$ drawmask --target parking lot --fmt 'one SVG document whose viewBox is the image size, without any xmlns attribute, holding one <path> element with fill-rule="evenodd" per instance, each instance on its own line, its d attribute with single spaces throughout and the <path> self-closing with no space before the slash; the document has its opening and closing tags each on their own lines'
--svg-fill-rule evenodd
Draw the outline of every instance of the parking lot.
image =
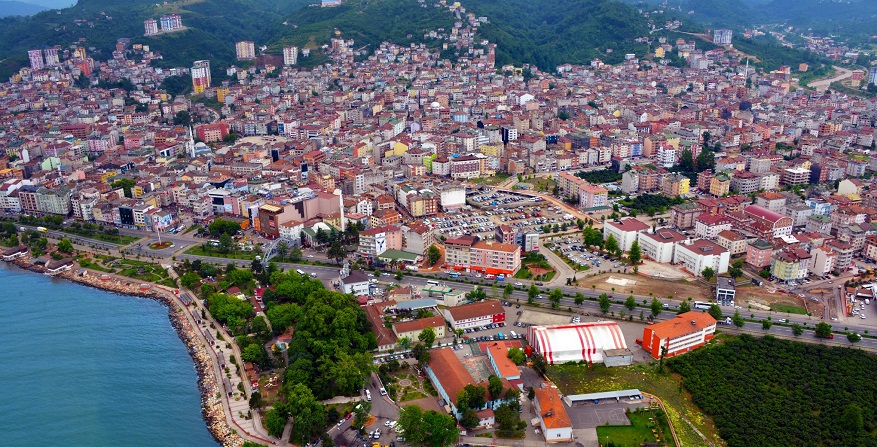
<svg viewBox="0 0 877 447">
<path fill-rule="evenodd" d="M 621 269 L 625 268 L 625 264 L 607 254 L 603 254 L 596 250 L 588 250 L 579 235 L 566 235 L 552 238 L 553 249 L 560 252 L 563 256 L 568 258 L 571 262 L 580 266 L 586 266 L 590 268 L 589 272 L 596 273 Z"/>
<path fill-rule="evenodd" d="M 464 235 L 478 236 L 483 239 L 487 238 L 492 239 L 495 231 L 495 225 L 488 216 L 489 212 L 483 214 L 477 211 L 467 213 L 457 214 L 450 216 L 438 216 L 424 219 L 425 223 L 435 230 L 436 235 L 443 235 L 448 238 L 460 237 Z"/>
<path fill-rule="evenodd" d="M 576 403 L 571 407 L 566 407 L 573 426 L 577 428 L 595 428 L 599 426 L 607 424 L 614 425 L 630 425 L 630 422 L 625 413 L 627 409 L 633 410 L 647 405 L 640 400 L 633 400 L 623 399 L 617 402 L 613 400 L 608 400 L 595 404 L 590 402 L 584 403 Z"/>
</svg>

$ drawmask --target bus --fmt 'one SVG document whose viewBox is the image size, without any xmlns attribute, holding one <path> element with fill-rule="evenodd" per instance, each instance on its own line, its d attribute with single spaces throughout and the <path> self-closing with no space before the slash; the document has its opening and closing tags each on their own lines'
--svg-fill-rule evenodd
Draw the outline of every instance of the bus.
<svg viewBox="0 0 877 447">
<path fill-rule="evenodd" d="M 708 302 L 695 301 L 693 305 L 693 309 L 704 310 L 708 310 L 712 307 L 712 303 Z"/>
<path fill-rule="evenodd" d="M 427 280 L 426 283 L 428 285 L 434 286 L 438 286 L 439 284 L 440 283 L 436 280 Z"/>
<path fill-rule="evenodd" d="M 449 272 L 448 274 L 450 278 L 459 278 L 460 274 L 459 272 Z"/>
</svg>

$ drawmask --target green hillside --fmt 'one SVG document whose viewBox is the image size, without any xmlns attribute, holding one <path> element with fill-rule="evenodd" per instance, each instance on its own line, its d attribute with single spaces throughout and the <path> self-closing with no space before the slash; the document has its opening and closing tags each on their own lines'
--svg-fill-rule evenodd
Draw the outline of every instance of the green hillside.
<svg viewBox="0 0 877 447">
<path fill-rule="evenodd" d="M 482 0 L 471 5 L 468 10 L 479 16 L 488 16 L 489 22 L 480 29 L 481 35 L 498 44 L 496 64 L 530 62 L 544 70 L 552 70 L 558 65 L 564 63 L 588 63 L 593 57 L 599 57 L 609 63 L 621 62 L 625 53 L 636 53 L 641 56 L 648 50 L 646 45 L 635 44 L 634 39 L 648 35 L 647 21 L 628 5 L 616 1 L 604 0 L 571 0 L 560 2 L 541 0 Z"/>
<path fill-rule="evenodd" d="M 279 52 L 282 45 L 294 45 L 311 48 L 327 42 L 339 32 L 338 36 L 348 39 L 354 39 L 357 47 L 367 46 L 371 50 L 384 41 L 399 43 L 418 42 L 423 41 L 423 33 L 440 28 L 451 29 L 455 19 L 447 9 L 434 7 L 430 5 L 424 8 L 415 0 L 354 0 L 337 7 L 328 8 L 308 7 L 299 10 L 288 17 L 287 24 L 271 42 L 271 47 Z"/>
</svg>

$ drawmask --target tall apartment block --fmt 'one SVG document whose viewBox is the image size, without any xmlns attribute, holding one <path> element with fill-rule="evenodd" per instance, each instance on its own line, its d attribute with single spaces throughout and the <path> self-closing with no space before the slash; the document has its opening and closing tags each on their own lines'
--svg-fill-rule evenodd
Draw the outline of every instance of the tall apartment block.
<svg viewBox="0 0 877 447">
<path fill-rule="evenodd" d="M 732 38 L 733 34 L 732 30 L 726 29 L 715 29 L 713 36 L 713 43 L 719 45 L 730 45 L 732 42 Z"/>
<path fill-rule="evenodd" d="M 52 48 L 47 48 L 43 50 L 45 59 L 45 66 L 55 66 L 60 65 L 60 61 L 58 53 L 61 47 L 50 47 Z"/>
<path fill-rule="evenodd" d="M 169 14 L 171 15 L 162 16 L 160 19 L 161 31 L 171 31 L 183 28 L 180 14 Z"/>
<path fill-rule="evenodd" d="M 235 47 L 236 51 L 236 55 L 238 60 L 250 60 L 255 59 L 255 47 L 253 41 L 241 41 L 236 43 Z"/>
<path fill-rule="evenodd" d="M 194 93 L 202 93 L 209 87 L 211 82 L 210 65 L 208 60 L 202 60 L 198 61 L 195 61 L 190 70 L 193 86 Z"/>
<path fill-rule="evenodd" d="M 44 63 L 43 59 L 42 50 L 39 49 L 29 50 L 28 53 L 31 69 L 35 71 L 40 70 L 44 68 Z"/>
<path fill-rule="evenodd" d="M 147 36 L 158 34 L 159 29 L 158 26 L 158 22 L 154 19 L 151 18 L 144 21 L 144 28 L 145 30 L 144 35 Z"/>
<path fill-rule="evenodd" d="M 283 49 L 283 53 L 284 65 L 296 65 L 298 56 L 298 47 L 294 46 L 284 46 Z"/>
</svg>

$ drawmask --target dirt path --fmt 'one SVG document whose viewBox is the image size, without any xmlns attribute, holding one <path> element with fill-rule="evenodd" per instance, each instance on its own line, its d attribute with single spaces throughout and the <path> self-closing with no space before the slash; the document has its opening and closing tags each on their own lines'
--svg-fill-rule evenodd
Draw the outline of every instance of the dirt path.
<svg viewBox="0 0 877 447">
<path fill-rule="evenodd" d="M 839 82 L 844 80 L 852 76 L 852 71 L 838 66 L 833 66 L 837 74 L 831 78 L 817 80 L 810 82 L 807 86 L 815 89 L 820 92 L 824 92 L 834 82 Z"/>
</svg>

